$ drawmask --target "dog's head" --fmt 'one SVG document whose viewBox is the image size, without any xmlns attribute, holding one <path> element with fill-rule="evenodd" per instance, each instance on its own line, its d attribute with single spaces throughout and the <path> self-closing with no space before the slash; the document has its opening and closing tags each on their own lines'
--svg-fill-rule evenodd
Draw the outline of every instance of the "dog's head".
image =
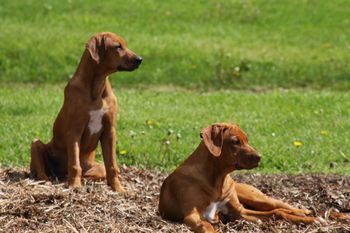
<svg viewBox="0 0 350 233">
<path fill-rule="evenodd" d="M 202 130 L 200 135 L 203 140 L 205 145 L 211 154 L 219 159 L 225 167 L 232 169 L 250 169 L 254 168 L 258 166 L 261 158 L 259 154 L 248 143 L 248 139 L 245 133 L 241 130 L 239 126 L 234 124 L 220 123 L 209 126 Z"/>
<path fill-rule="evenodd" d="M 87 42 L 86 48 L 94 62 L 102 68 L 104 72 L 108 73 L 112 73 L 118 71 L 131 71 L 137 68 L 142 63 L 142 58 L 134 53 L 134 52 L 128 49 L 126 43 L 123 38 L 119 36 L 109 32 L 103 32 L 95 35 Z"/>
</svg>

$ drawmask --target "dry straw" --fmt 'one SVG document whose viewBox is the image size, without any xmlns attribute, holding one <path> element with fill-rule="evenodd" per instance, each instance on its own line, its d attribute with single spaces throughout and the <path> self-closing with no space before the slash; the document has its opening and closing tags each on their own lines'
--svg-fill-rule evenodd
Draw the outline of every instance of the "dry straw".
<svg viewBox="0 0 350 233">
<path fill-rule="evenodd" d="M 7 232 L 151 232 L 189 232 L 188 228 L 181 224 L 173 223 L 162 220 L 158 215 L 157 209 L 159 190 L 161 184 L 166 175 L 155 171 L 143 170 L 133 167 L 123 166 L 121 170 L 121 179 L 127 193 L 119 194 L 112 192 L 104 182 L 90 182 L 84 181 L 83 188 L 76 190 L 67 189 L 64 184 L 47 182 L 35 181 L 28 178 L 28 171 L 24 169 L 0 169 L 0 232 Z M 243 221 L 238 221 L 227 224 L 220 224 L 215 226 L 219 232 L 350 232 L 350 224 L 342 221 L 335 221 L 329 218 L 330 211 L 338 211 L 350 212 L 350 176 L 324 175 L 300 175 L 296 176 L 276 175 L 247 174 L 234 176 L 236 180 L 249 183 L 258 187 L 268 194 L 281 199 L 299 207 L 309 207 L 314 213 L 327 219 L 328 225 L 324 226 L 314 225 L 297 225 L 281 220 L 270 220 L 260 225 Z"/>
</svg>

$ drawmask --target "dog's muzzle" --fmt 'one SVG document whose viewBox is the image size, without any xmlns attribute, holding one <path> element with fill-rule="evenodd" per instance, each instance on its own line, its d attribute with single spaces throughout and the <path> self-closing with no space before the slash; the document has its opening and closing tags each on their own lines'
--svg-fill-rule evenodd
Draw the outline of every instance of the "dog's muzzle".
<svg viewBox="0 0 350 233">
<path fill-rule="evenodd" d="M 135 59 L 135 63 L 138 67 L 142 62 L 142 57 L 138 56 L 137 55 Z"/>
<path fill-rule="evenodd" d="M 132 65 L 132 69 L 131 67 L 132 70 L 137 69 L 142 62 L 142 57 L 138 56 L 136 56 L 133 60 Z"/>
</svg>

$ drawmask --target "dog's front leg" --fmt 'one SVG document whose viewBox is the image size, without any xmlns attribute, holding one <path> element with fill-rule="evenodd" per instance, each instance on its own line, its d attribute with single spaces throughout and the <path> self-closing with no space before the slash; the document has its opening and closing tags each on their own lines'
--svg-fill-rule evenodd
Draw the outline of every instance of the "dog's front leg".
<svg viewBox="0 0 350 233">
<path fill-rule="evenodd" d="M 205 221 L 202 220 L 198 211 L 197 210 L 196 208 L 185 215 L 184 220 L 183 220 L 185 224 L 191 228 L 191 230 L 197 233 L 215 233 L 217 232 L 214 228 L 209 222 Z"/>
<path fill-rule="evenodd" d="M 81 185 L 81 180 L 82 170 L 80 165 L 80 161 L 79 154 L 80 154 L 79 143 L 77 140 L 72 140 L 72 142 L 68 147 L 68 185 L 71 187 L 80 187 Z"/>
<path fill-rule="evenodd" d="M 113 190 L 119 192 L 123 192 L 124 190 L 120 182 L 118 177 L 119 171 L 116 159 L 116 153 L 115 155 L 116 147 L 116 136 L 114 127 L 111 126 L 104 130 L 100 139 L 101 143 L 103 157 L 106 171 L 107 183 Z"/>
</svg>

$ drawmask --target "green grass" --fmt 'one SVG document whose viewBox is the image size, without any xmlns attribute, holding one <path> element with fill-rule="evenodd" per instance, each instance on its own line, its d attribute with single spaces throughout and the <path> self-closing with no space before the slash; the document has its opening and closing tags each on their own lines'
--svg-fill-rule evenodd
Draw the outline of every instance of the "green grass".
<svg viewBox="0 0 350 233">
<path fill-rule="evenodd" d="M 86 42 L 92 34 L 101 31 L 111 31 L 121 35 L 127 40 L 129 47 L 145 59 L 137 72 L 112 74 L 111 80 L 119 98 L 120 110 L 118 125 L 118 160 L 123 163 L 166 170 L 170 170 L 194 150 L 199 142 L 199 133 L 202 128 L 217 121 L 238 122 L 249 135 L 251 142 L 264 157 L 260 170 L 266 172 L 326 172 L 349 173 L 350 168 L 350 95 L 347 91 L 350 87 L 350 4 L 348 0 L 298 0 L 292 1 L 268 0 L 231 0 L 195 1 L 175 0 L 161 1 L 151 0 L 137 1 L 107 0 L 103 1 L 83 0 L 13 0 L 0 3 L 0 164 L 7 166 L 28 166 L 31 139 L 37 137 L 46 142 L 50 139 L 52 125 L 62 103 L 64 85 L 75 71 Z M 302 141 L 302 147 L 293 146 L 294 141 Z"/>
<path fill-rule="evenodd" d="M 157 85 L 173 85 L 191 88 L 212 89 L 216 88 L 235 89 L 254 89 L 282 87 L 290 88 L 297 87 L 324 88 L 336 90 L 348 90 L 350 86 L 350 45 L 350 22 L 349 18 L 350 4 L 348 0 L 306 0 L 284 1 L 275 0 L 193 1 L 178 0 L 160 1 L 153 0 L 139 1 L 135 0 L 125 1 L 108 0 L 104 1 L 80 0 L 53 1 L 37 0 L 13 0 L 1 2 L 0 11 L 0 83 L 11 82 L 28 82 L 45 83 L 66 82 L 74 71 L 84 48 L 85 43 L 92 34 L 99 31 L 113 31 L 125 37 L 131 48 L 144 57 L 142 72 L 126 74 L 113 81 L 116 85 L 126 87 Z M 240 68 L 240 72 L 236 72 L 234 68 Z"/>
<path fill-rule="evenodd" d="M 119 154 L 118 159 L 122 164 L 131 164 L 165 170 L 170 170 L 176 166 L 193 151 L 200 141 L 199 134 L 201 129 L 215 122 L 238 122 L 249 136 L 251 144 L 263 155 L 263 162 L 259 170 L 265 172 L 330 172 L 345 173 L 349 172 L 350 136 L 349 132 L 350 124 L 350 94 L 327 91 L 318 92 L 312 91 L 276 91 L 261 93 L 234 91 L 205 92 L 201 93 L 191 91 L 150 89 L 142 90 L 118 89 L 116 92 L 119 98 L 120 110 L 117 131 L 119 140 L 118 147 Z M 12 85 L 0 89 L 1 104 L 0 109 L 0 160 L 4 165 L 18 166 L 27 165 L 30 157 L 30 142 L 36 136 L 46 142 L 51 138 L 51 130 L 53 122 L 62 103 L 63 93 L 63 85 L 46 85 L 42 86 L 28 85 Z M 301 141 L 303 145 L 299 147 L 294 146 L 293 141 Z"/>
</svg>

